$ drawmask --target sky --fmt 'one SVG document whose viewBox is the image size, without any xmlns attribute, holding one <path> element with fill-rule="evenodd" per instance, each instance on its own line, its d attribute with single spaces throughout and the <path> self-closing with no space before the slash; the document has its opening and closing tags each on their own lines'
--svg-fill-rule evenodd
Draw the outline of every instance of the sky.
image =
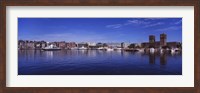
<svg viewBox="0 0 200 93">
<path fill-rule="evenodd" d="M 115 42 L 128 42 L 135 43 L 148 42 L 149 40 L 149 35 L 155 35 L 156 39 L 156 41 L 160 41 L 160 34 L 164 33 L 167 34 L 167 42 L 177 41 L 178 42 L 182 42 L 182 18 L 18 18 L 18 40 L 27 40 L 40 41 L 42 40 L 50 42 L 55 41 L 77 42 L 102 42 L 106 43 Z"/>
</svg>

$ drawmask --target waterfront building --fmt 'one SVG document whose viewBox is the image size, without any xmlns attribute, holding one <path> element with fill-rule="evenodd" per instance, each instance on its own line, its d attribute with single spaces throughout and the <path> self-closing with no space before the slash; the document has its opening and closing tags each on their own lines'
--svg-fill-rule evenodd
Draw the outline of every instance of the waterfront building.
<svg viewBox="0 0 200 93">
<path fill-rule="evenodd" d="M 149 48 L 150 44 L 149 42 L 143 42 L 142 44 L 141 42 L 141 47 L 144 48 Z"/>
<path fill-rule="evenodd" d="M 34 41 L 35 49 L 41 49 L 42 45 L 41 47 L 41 42 L 39 41 Z"/>
<path fill-rule="evenodd" d="M 151 35 L 149 37 L 149 42 L 143 42 L 141 45 L 142 48 L 153 48 L 151 47 L 156 48 L 166 48 L 164 47 L 170 48 L 174 48 L 181 47 L 181 43 L 179 42 L 167 42 L 167 35 L 163 33 L 164 34 L 160 34 L 160 41 L 156 41 L 155 38 L 155 36 Z"/>
<path fill-rule="evenodd" d="M 163 33 L 164 34 L 160 34 L 160 46 L 162 47 L 167 45 L 167 35 Z"/>
<path fill-rule="evenodd" d="M 149 42 L 135 43 L 124 43 L 126 42 L 118 43 L 100 43 L 102 42 L 96 43 L 90 43 L 92 42 L 85 43 L 87 42 L 78 43 L 78 44 L 74 42 L 67 42 L 63 41 L 59 42 L 52 42 L 38 41 L 31 41 L 25 40 L 27 41 L 19 40 L 18 43 L 18 49 L 42 49 L 51 45 L 51 46 L 55 47 L 59 47 L 61 49 L 76 49 L 80 48 L 95 49 L 105 49 L 109 48 L 114 49 L 120 49 L 124 48 L 127 49 L 131 48 L 132 49 L 136 49 L 140 48 L 147 50 L 151 48 L 153 48 L 157 50 L 155 51 L 162 49 L 175 49 L 181 50 L 182 46 L 183 45 L 179 42 L 167 42 L 167 35 L 163 33 L 164 34 L 160 34 L 160 41 L 156 41 L 156 39 L 154 35 L 149 35 Z"/>
<path fill-rule="evenodd" d="M 74 42 L 67 42 L 66 45 L 67 50 L 68 49 L 75 48 L 77 47 L 77 44 Z"/>
<path fill-rule="evenodd" d="M 25 49 L 27 47 L 25 45 L 25 41 L 21 40 L 19 40 L 18 43 L 18 49 Z"/>
<path fill-rule="evenodd" d="M 121 44 L 121 48 L 125 48 L 125 43 L 123 41 Z"/>
<path fill-rule="evenodd" d="M 161 46 L 160 45 L 160 41 L 156 41 L 154 44 L 154 48 L 160 48 Z"/>
<path fill-rule="evenodd" d="M 98 43 L 95 45 L 99 48 L 104 46 L 104 44 L 102 43 Z"/>
<path fill-rule="evenodd" d="M 65 49 L 66 48 L 66 44 L 65 41 L 60 41 L 62 42 L 58 42 L 58 47 L 62 49 Z"/>
<path fill-rule="evenodd" d="M 149 43 L 155 43 L 155 36 L 154 35 L 150 35 L 149 38 Z"/>
<path fill-rule="evenodd" d="M 58 43 L 56 42 L 49 42 L 48 44 L 47 42 L 47 47 L 51 46 L 54 47 L 58 47 Z"/>
<path fill-rule="evenodd" d="M 18 48 L 21 49 L 41 49 L 47 46 L 46 42 L 44 41 L 31 41 L 25 40 L 27 41 L 19 40 L 18 43 Z"/>
<path fill-rule="evenodd" d="M 130 48 L 138 48 L 139 46 L 140 45 L 136 43 L 132 43 L 127 47 Z"/>
<path fill-rule="evenodd" d="M 94 43 L 88 42 L 88 45 L 89 49 L 95 49 L 99 48 L 96 43 Z"/>
<path fill-rule="evenodd" d="M 121 48 L 121 43 L 105 43 L 109 46 L 107 47 L 116 48 Z"/>
<path fill-rule="evenodd" d="M 172 48 L 181 48 L 181 46 L 182 46 L 180 42 L 168 42 L 167 41 L 166 46 L 162 46 L 161 47 L 160 42 L 155 42 L 155 46 L 154 44 L 155 47 L 153 48 L 161 48 L 165 47 Z M 144 48 L 151 48 L 150 43 L 149 42 L 145 42 L 141 44 L 141 47 Z"/>
<path fill-rule="evenodd" d="M 135 43 L 135 47 L 137 48 L 141 48 L 141 43 Z"/>
<path fill-rule="evenodd" d="M 41 41 L 41 49 L 45 48 L 47 45 L 48 44 L 44 41 Z"/>
<path fill-rule="evenodd" d="M 53 42 L 55 45 L 55 47 L 59 47 L 59 42 Z"/>
<path fill-rule="evenodd" d="M 78 48 L 79 48 L 83 47 L 88 48 L 88 43 L 78 43 Z"/>
<path fill-rule="evenodd" d="M 149 38 L 150 47 L 155 47 L 155 36 L 154 35 L 150 35 Z"/>
<path fill-rule="evenodd" d="M 182 48 L 182 46 L 180 42 L 167 42 L 167 46 L 169 46 L 171 48 Z"/>
<path fill-rule="evenodd" d="M 27 49 L 35 49 L 35 43 L 32 41 L 25 41 L 26 46 L 25 44 L 26 48 Z"/>
<path fill-rule="evenodd" d="M 125 42 L 121 43 L 121 48 L 128 48 L 128 45 L 129 47 L 131 43 L 123 43 Z"/>
<path fill-rule="evenodd" d="M 88 42 L 88 44 L 87 42 L 88 46 L 96 46 L 96 43 L 94 43 Z"/>
</svg>

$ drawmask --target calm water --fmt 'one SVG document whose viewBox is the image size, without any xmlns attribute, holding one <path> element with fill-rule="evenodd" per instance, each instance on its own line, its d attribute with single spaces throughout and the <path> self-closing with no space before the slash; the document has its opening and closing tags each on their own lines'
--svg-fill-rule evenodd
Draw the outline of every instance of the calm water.
<svg viewBox="0 0 200 93">
<path fill-rule="evenodd" d="M 71 50 L 51 51 L 29 50 L 19 50 L 18 53 L 18 74 L 21 75 L 182 75 L 182 55 L 180 54 L 161 54 L 163 55 L 155 54 L 148 54 L 136 52 L 111 51 L 93 50 Z"/>
</svg>

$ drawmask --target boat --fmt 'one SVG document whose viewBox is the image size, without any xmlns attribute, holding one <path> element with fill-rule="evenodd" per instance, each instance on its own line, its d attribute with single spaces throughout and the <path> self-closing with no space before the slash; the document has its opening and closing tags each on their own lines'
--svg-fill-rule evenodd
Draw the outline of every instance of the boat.
<svg viewBox="0 0 200 93">
<path fill-rule="evenodd" d="M 87 48 L 83 46 L 77 49 L 81 50 L 86 50 Z"/>
<path fill-rule="evenodd" d="M 155 51 L 155 49 L 154 48 L 150 48 L 150 53 L 154 53 Z"/>
<path fill-rule="evenodd" d="M 72 50 L 77 50 L 79 48 L 75 47 L 73 48 L 69 48 Z"/>
<path fill-rule="evenodd" d="M 109 48 L 105 49 L 108 51 L 113 51 L 115 49 Z"/>
<path fill-rule="evenodd" d="M 173 54 L 176 52 L 174 48 L 172 48 L 171 51 L 172 55 Z"/>
<path fill-rule="evenodd" d="M 100 50 L 103 50 L 105 48 L 102 47 L 100 47 L 96 49 Z"/>
<path fill-rule="evenodd" d="M 127 49 L 122 49 L 125 51 L 133 51 L 133 49 L 125 48 Z"/>
<path fill-rule="evenodd" d="M 61 48 L 55 47 L 55 46 L 51 44 L 51 45 L 44 48 L 42 50 L 46 51 L 50 51 L 61 50 Z"/>
<path fill-rule="evenodd" d="M 160 54 L 163 54 L 164 53 L 164 49 L 160 48 Z"/>
<path fill-rule="evenodd" d="M 138 49 L 138 53 L 139 52 L 143 53 L 144 51 L 144 49 Z"/>
<path fill-rule="evenodd" d="M 114 48 L 114 50 L 121 51 L 123 49 L 121 48 Z"/>
<path fill-rule="evenodd" d="M 179 48 L 175 48 L 175 52 L 180 52 L 180 49 Z"/>
<path fill-rule="evenodd" d="M 46 51 L 50 51 L 61 50 L 60 48 L 43 48 L 42 50 Z"/>
</svg>

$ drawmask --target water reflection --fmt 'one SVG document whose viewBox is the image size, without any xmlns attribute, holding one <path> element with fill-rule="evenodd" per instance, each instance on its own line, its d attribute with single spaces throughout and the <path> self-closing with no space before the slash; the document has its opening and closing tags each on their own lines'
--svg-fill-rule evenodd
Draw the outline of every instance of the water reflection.
<svg viewBox="0 0 200 93">
<path fill-rule="evenodd" d="M 150 53 L 149 56 L 149 64 L 155 64 L 155 58 L 156 60 L 155 53 Z"/>
<path fill-rule="evenodd" d="M 167 64 L 167 60 L 166 53 L 164 53 L 160 55 L 160 64 L 162 65 L 166 65 Z"/>
<path fill-rule="evenodd" d="M 159 54 L 153 53 L 149 53 L 149 64 L 155 64 L 156 60 L 156 56 L 160 58 L 159 61 L 160 59 L 160 65 L 166 65 L 167 63 L 167 55 L 171 55 L 166 53 Z M 174 54 L 173 56 L 175 56 Z"/>
<path fill-rule="evenodd" d="M 52 59 L 53 57 L 53 51 L 47 51 L 45 52 L 47 57 L 48 58 Z M 42 54 L 41 52 L 40 54 Z"/>
<path fill-rule="evenodd" d="M 18 67 L 19 73 L 19 74 L 24 75 L 29 74 L 56 75 L 112 75 L 155 75 L 176 74 L 181 75 L 182 73 L 182 55 L 181 53 L 177 53 L 173 54 L 167 53 L 160 54 L 156 53 L 146 53 L 134 52 L 118 51 L 114 51 L 92 50 L 71 50 L 51 51 L 29 50 L 19 50 L 18 53 L 19 69 Z"/>
</svg>

